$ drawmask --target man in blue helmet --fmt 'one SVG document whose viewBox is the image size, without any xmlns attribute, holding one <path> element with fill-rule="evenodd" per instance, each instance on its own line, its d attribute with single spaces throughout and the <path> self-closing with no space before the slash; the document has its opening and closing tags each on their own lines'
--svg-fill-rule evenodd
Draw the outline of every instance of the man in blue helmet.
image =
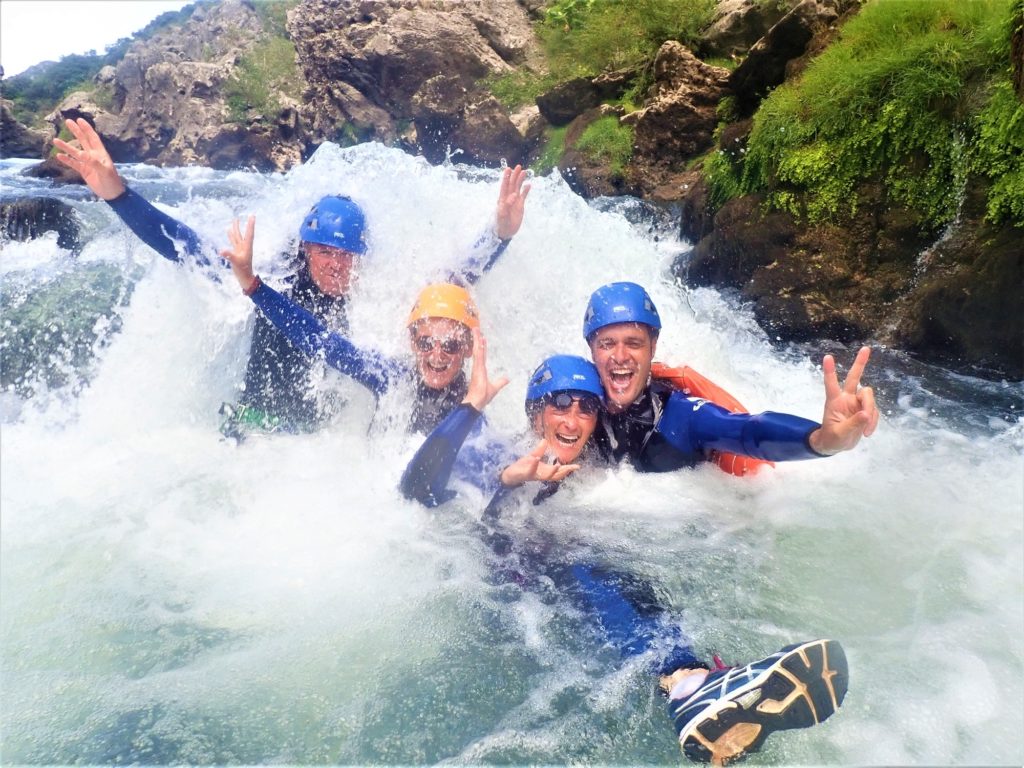
<svg viewBox="0 0 1024 768">
<path fill-rule="evenodd" d="M 630 461 L 638 471 L 662 472 L 687 467 L 709 459 L 712 451 L 723 451 L 771 461 L 797 460 L 827 456 L 853 448 L 861 438 L 871 435 L 878 423 L 872 388 L 859 386 L 871 350 L 862 347 L 843 386 L 839 384 L 832 355 L 825 356 L 823 363 L 826 397 L 822 424 L 795 416 L 771 412 L 754 415 L 731 413 L 708 401 L 691 398 L 651 378 L 651 367 L 661 326 L 660 316 L 647 291 L 635 283 L 616 281 L 593 292 L 585 314 L 583 331 L 604 388 L 606 406 L 594 435 L 601 455 L 609 462 Z"/>
<path fill-rule="evenodd" d="M 252 429 L 266 430 L 307 431 L 330 419 L 343 403 L 319 393 L 313 358 L 295 347 L 261 312 L 257 312 L 251 347 L 240 404 L 223 406 L 228 417 L 221 429 L 226 435 L 240 439 Z M 329 330 L 347 333 L 346 298 L 360 258 L 366 253 L 366 220 L 358 204 L 346 197 L 331 195 L 319 200 L 305 217 L 299 231 L 299 266 L 287 289 L 287 297 L 312 315 Z M 202 266 L 210 266 L 214 250 L 206 248 L 194 230 L 160 211 L 124 184 L 98 134 L 85 119 L 65 121 L 79 147 L 57 138 L 58 160 L 79 173 L 91 190 L 108 204 L 140 239 L 170 261 L 181 261 L 183 256 Z M 529 185 L 524 185 L 526 174 L 519 167 L 504 172 L 495 224 L 478 242 L 460 270 L 463 281 L 471 282 L 492 265 L 521 225 Z"/>
<path fill-rule="evenodd" d="M 713 670 L 697 658 L 678 625 L 659 602 L 654 588 L 634 575 L 592 563 L 549 538 L 526 541 L 521 532 L 502 532 L 499 519 L 501 501 L 514 489 L 532 480 L 545 483 L 533 504 L 546 500 L 557 483 L 580 466 L 601 413 L 606 391 L 595 365 L 580 357 L 557 354 L 543 361 L 529 378 L 525 406 L 533 431 L 542 439 L 535 449 L 503 468 L 499 474 L 478 474 L 477 483 L 486 490 L 500 486 L 484 513 L 481 533 L 499 559 L 494 564 L 497 577 L 529 589 L 547 589 L 551 584 L 594 620 L 605 641 L 619 649 L 623 658 L 653 655 L 652 666 L 669 701 L 668 707 L 682 751 L 692 759 L 720 765 L 759 749 L 773 731 L 814 726 L 831 716 L 843 702 L 849 682 L 845 654 L 839 642 L 821 639 L 790 645 L 761 660 L 739 667 L 725 667 L 716 655 Z M 467 398 L 428 437 L 405 470 L 400 487 L 404 495 L 431 507 L 453 497 L 448 484 L 465 440 L 505 381 L 491 382 L 486 374 L 486 354 L 475 356 Z"/>
</svg>

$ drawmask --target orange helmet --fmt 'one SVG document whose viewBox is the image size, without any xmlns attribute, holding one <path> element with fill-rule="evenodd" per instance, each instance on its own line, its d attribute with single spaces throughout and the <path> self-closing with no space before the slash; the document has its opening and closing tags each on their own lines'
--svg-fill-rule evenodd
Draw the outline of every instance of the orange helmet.
<svg viewBox="0 0 1024 768">
<path fill-rule="evenodd" d="M 407 325 L 411 326 L 421 320 L 434 317 L 448 318 L 462 324 L 472 330 L 480 327 L 478 310 L 468 291 L 460 286 L 448 283 L 428 285 L 420 292 L 410 314 Z"/>
</svg>

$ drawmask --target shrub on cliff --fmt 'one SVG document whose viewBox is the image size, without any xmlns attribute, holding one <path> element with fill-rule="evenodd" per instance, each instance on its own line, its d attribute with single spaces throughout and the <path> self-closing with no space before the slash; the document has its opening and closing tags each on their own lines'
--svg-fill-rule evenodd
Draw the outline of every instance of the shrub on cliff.
<svg viewBox="0 0 1024 768">
<path fill-rule="evenodd" d="M 627 100 L 644 90 L 651 82 L 650 70 L 659 47 L 667 40 L 677 40 L 691 46 L 710 22 L 717 0 L 556 0 L 548 5 L 543 18 L 535 27 L 545 52 L 548 71 L 542 74 L 523 69 L 484 79 L 485 86 L 509 109 L 533 102 L 535 98 L 555 85 L 579 77 L 594 77 L 603 71 L 619 69 L 636 69 L 642 74 L 627 96 Z"/>
<path fill-rule="evenodd" d="M 280 93 L 297 93 L 301 91 L 300 79 L 297 68 L 295 47 L 286 30 L 287 11 L 297 4 L 297 0 L 273 0 L 256 4 L 254 8 L 262 23 L 265 35 L 239 60 L 233 76 L 226 84 L 225 93 L 231 121 L 245 123 L 251 115 L 260 115 L 265 118 L 273 118 L 282 108 Z"/>
<path fill-rule="evenodd" d="M 710 21 L 716 5 L 716 0 L 558 0 L 549 6 L 539 32 L 550 60 L 552 71 L 562 79 L 580 76 L 593 76 L 606 69 L 632 68 L 645 66 L 652 62 L 661 44 L 668 40 L 676 40 L 688 45 L 693 44 Z"/>
<path fill-rule="evenodd" d="M 909 0 L 905 2 L 870 2 L 842 28 L 841 37 L 811 64 L 799 80 L 780 86 L 761 104 L 744 154 L 718 154 L 705 164 L 714 199 L 720 202 L 741 193 L 764 192 L 770 205 L 813 221 L 838 218 L 856 212 L 859 192 L 865 182 L 880 182 L 891 201 L 915 213 L 923 229 L 937 229 L 954 218 L 966 177 L 974 172 L 992 179 L 988 215 L 995 220 L 1015 220 L 1024 226 L 1024 183 L 1020 169 L 1024 152 L 1024 108 L 1010 90 L 1010 3 L 1006 0 Z"/>
</svg>

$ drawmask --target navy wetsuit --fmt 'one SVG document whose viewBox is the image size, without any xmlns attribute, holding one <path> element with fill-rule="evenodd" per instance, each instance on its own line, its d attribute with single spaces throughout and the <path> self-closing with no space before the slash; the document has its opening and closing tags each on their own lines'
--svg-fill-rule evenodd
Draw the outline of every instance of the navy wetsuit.
<svg viewBox="0 0 1024 768">
<path fill-rule="evenodd" d="M 339 404 L 335 401 L 322 401 L 316 396 L 310 359 L 290 344 L 261 313 L 257 313 L 240 403 L 277 419 L 281 427 L 288 431 L 307 431 L 334 415 Z M 212 267 L 212 250 L 207 250 L 197 233 L 186 225 L 159 210 L 128 187 L 124 194 L 108 202 L 113 210 L 139 238 L 166 259 L 180 263 L 186 257 L 201 266 Z M 291 300 L 320 318 L 334 330 L 347 331 L 346 301 L 344 297 L 332 297 L 316 287 L 304 262 L 297 274 L 291 279 L 289 291 Z M 219 266 L 209 271 L 216 280 L 223 273 Z"/>
<path fill-rule="evenodd" d="M 664 472 L 692 466 L 709 459 L 709 452 L 714 450 L 774 461 L 800 460 L 820 457 L 808 444 L 809 435 L 820 426 L 817 422 L 783 413 L 733 414 L 709 401 L 691 398 L 657 381 L 648 387 L 640 398 L 624 411 L 616 414 L 602 412 L 593 438 L 603 458 L 614 463 L 629 460 L 639 472 Z"/>
<path fill-rule="evenodd" d="M 400 489 L 406 497 L 432 507 L 450 500 L 456 493 L 447 487 L 453 473 L 472 481 L 486 494 L 495 493 L 484 517 L 481 533 L 498 557 L 493 566 L 496 580 L 514 582 L 527 589 L 544 590 L 550 582 L 577 607 L 595 619 L 607 642 L 618 648 L 623 657 L 636 656 L 656 649 L 655 670 L 662 675 L 684 667 L 704 666 L 693 653 L 677 623 L 666 620 L 665 612 L 650 585 L 634 575 L 617 571 L 600 564 L 577 561 L 579 552 L 546 538 L 527 541 L 522 536 L 514 537 L 498 530 L 499 500 L 507 497 L 508 489 L 501 485 L 497 473 L 514 457 L 502 444 L 492 443 L 481 457 L 477 451 L 466 451 L 462 444 L 481 420 L 481 413 L 464 403 L 450 413 L 431 433 L 408 465 L 400 483 Z M 551 494 L 541 491 L 534 503 Z"/>
<path fill-rule="evenodd" d="M 312 280 L 305 261 L 290 282 L 286 293 L 264 298 L 266 307 L 254 296 L 258 307 L 241 403 L 278 420 L 280 427 L 288 431 L 309 431 L 333 417 L 342 403 L 338 400 L 327 400 L 317 395 L 313 369 L 318 337 L 331 333 L 343 340 L 348 331 L 345 297 L 333 297 L 320 290 Z M 183 255 L 202 267 L 211 267 L 217 257 L 212 250 L 204 250 L 204 243 L 194 230 L 158 209 L 128 187 L 122 195 L 108 202 L 113 210 L 138 237 L 165 258 L 180 263 Z M 335 344 L 336 356 L 330 364 L 361 382 L 379 396 L 400 367 L 404 377 L 410 374 L 403 366 L 380 358 L 372 360 L 352 345 Z M 462 375 L 447 390 L 418 392 L 422 407 L 415 410 L 413 429 L 428 431 L 464 397 L 466 384 Z M 471 284 L 492 267 L 511 241 L 499 240 L 490 228 L 473 244 L 470 254 L 451 280 Z M 267 312 L 294 325 L 286 332 Z M 305 312 L 298 321 L 288 312 L 292 306 Z M 217 279 L 221 273 L 219 269 L 210 272 Z"/>
<path fill-rule="evenodd" d="M 813 458 L 820 455 L 809 448 L 808 435 L 821 425 L 809 420 L 781 413 L 733 414 L 708 401 L 689 398 L 677 392 L 656 385 L 621 415 L 601 414 L 601 423 L 595 433 L 603 457 L 616 461 L 629 457 L 640 471 L 666 471 L 706 460 L 708 451 L 721 450 L 776 461 Z M 583 562 L 566 561 L 564 550 L 558 553 L 558 547 L 520 547 L 512 538 L 489 531 L 486 537 L 498 554 L 515 558 L 515 565 L 504 570 L 523 585 L 537 584 L 541 575 L 550 579 L 578 605 L 593 615 L 609 641 L 618 647 L 625 658 L 657 649 L 659 673 L 666 673 L 685 667 L 701 666 L 677 624 L 668 620 L 651 587 L 637 577 Z M 432 507 L 455 495 L 446 487 L 462 442 L 480 413 L 466 404 L 455 410 L 430 435 L 405 470 L 400 487 L 404 495 Z M 493 474 L 478 478 L 483 488 L 497 488 L 484 516 L 485 523 L 496 523 L 501 504 L 510 493 Z M 543 489 L 534 504 L 550 496 L 550 488 Z"/>
</svg>

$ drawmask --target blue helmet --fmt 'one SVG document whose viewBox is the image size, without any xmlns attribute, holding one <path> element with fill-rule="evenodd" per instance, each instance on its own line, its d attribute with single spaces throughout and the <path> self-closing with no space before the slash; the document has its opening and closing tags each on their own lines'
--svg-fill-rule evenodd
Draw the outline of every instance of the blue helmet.
<svg viewBox="0 0 1024 768">
<path fill-rule="evenodd" d="M 339 248 L 358 254 L 366 253 L 366 245 L 364 240 L 365 218 L 359 206 L 348 197 L 331 195 L 324 197 L 316 203 L 306 216 L 301 226 L 299 235 L 301 241 Z"/>
<path fill-rule="evenodd" d="M 661 329 L 661 320 L 655 305 L 644 288 L 632 282 L 615 282 L 596 289 L 591 296 L 585 313 L 583 329 L 584 337 L 588 342 L 593 334 L 601 328 L 612 324 L 631 322 L 643 324 L 652 328 L 652 332 L 656 334 Z"/>
<path fill-rule="evenodd" d="M 528 383 L 526 398 L 527 407 L 548 395 L 566 391 L 572 391 L 595 395 L 603 402 L 604 392 L 597 369 L 592 362 L 581 357 L 569 355 L 555 355 L 544 360 L 531 376 Z"/>
</svg>

